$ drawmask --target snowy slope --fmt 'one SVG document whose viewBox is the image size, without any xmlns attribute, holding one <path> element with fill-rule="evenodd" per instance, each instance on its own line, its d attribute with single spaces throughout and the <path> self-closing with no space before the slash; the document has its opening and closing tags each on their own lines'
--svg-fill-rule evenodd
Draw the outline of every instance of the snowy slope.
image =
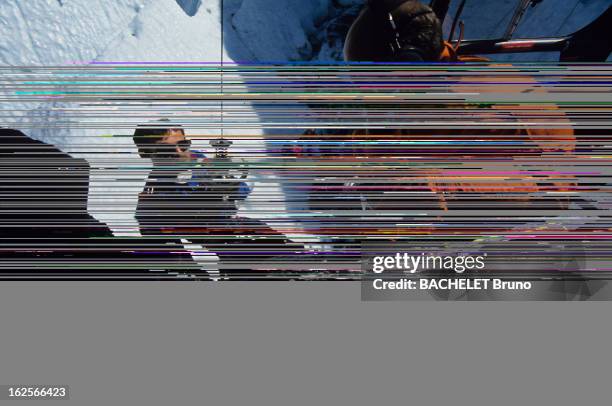
<svg viewBox="0 0 612 406">
<path fill-rule="evenodd" d="M 216 0 L 204 1 L 143 0 L 107 1 L 93 2 L 89 0 L 48 1 L 36 0 L 25 2 L 17 0 L 0 3 L 1 34 L 4 39 L 4 46 L 0 47 L 0 63 L 7 65 L 43 65 L 100 62 L 149 61 L 218 62 L 222 57 L 220 3 Z M 136 172 L 113 169 L 113 162 L 135 163 L 139 166 L 146 165 L 146 161 L 139 159 L 130 138 L 107 138 L 104 134 L 126 134 L 125 130 L 117 129 L 91 130 L 67 129 L 48 131 L 44 127 L 39 129 L 24 128 L 25 132 L 35 138 L 50 142 L 73 154 L 86 157 L 94 167 L 103 167 L 92 171 L 89 208 L 91 213 L 120 233 L 136 225 L 133 216 L 138 193 L 143 186 L 147 171 Z M 283 204 L 263 210 L 252 202 L 272 193 L 282 198 L 283 191 L 277 180 L 252 172 L 253 192 L 242 208 L 242 215 L 257 217 L 282 216 L 286 211 Z M 56 117 L 58 108 L 68 106 L 56 103 L 29 103 L 1 107 L 12 115 L 11 123 L 52 120 Z M 241 143 L 236 141 L 233 150 L 265 150 L 261 129 L 249 133 L 260 138 Z M 187 129 L 187 134 L 218 135 L 218 131 L 193 130 Z M 132 152 L 130 160 L 126 161 L 125 155 L 93 153 L 102 150 L 109 152 Z M 30 110 L 26 114 L 9 111 L 19 107 Z M 248 52 L 235 35 L 236 48 Z M 195 147 L 209 148 L 205 142 Z M 227 53 L 223 60 L 232 61 Z"/>
<path fill-rule="evenodd" d="M 86 64 L 95 61 L 134 61 L 219 60 L 221 52 L 219 14 L 219 7 L 198 9 L 197 17 L 191 17 L 176 1 L 160 0 L 133 0 L 93 2 L 87 0 L 53 1 L 34 0 L 29 2 L 15 1 L 3 2 L 0 7 L 1 33 L 9 45 L 0 49 L 0 63 L 7 65 L 39 65 Z M 117 162 L 145 167 L 147 162 L 140 159 L 130 139 L 102 137 L 107 134 L 125 134 L 126 130 L 104 128 L 100 130 L 62 129 L 49 130 L 44 128 L 45 121 L 52 122 L 62 111 L 57 108 L 76 107 L 57 103 L 28 103 L 18 106 L 12 105 L 11 109 L 19 107 L 29 110 L 20 118 L 15 116 L 15 121 L 26 123 L 36 120 L 44 125 L 38 129 L 23 128 L 31 136 L 54 144 L 74 155 L 86 157 L 92 165 L 89 211 L 120 234 L 136 226 L 133 216 L 138 195 L 148 171 L 134 171 L 116 170 Z M 127 162 L 124 154 L 112 154 L 127 151 L 133 153 Z M 201 43 L 193 42 L 194 37 L 209 38 Z M 185 29 L 176 30 L 177 24 Z M 104 155 L 92 151 L 105 151 Z"/>
<path fill-rule="evenodd" d="M 1 64 L 26 65 L 60 64 L 91 60 L 104 53 L 109 43 L 115 38 L 122 36 L 125 30 L 146 4 L 147 0 L 118 0 L 103 2 L 93 1 L 47 0 L 12 1 L 6 0 L 0 3 L 0 36 L 2 43 L 0 50 L 0 60 Z"/>
<path fill-rule="evenodd" d="M 331 0 L 287 0 L 283 1 L 273 0 L 243 0 L 232 19 L 232 28 L 236 30 L 246 47 L 261 61 L 271 62 L 293 60 L 307 60 L 312 58 L 312 47 L 308 37 L 314 33 L 316 23 L 327 15 Z"/>
</svg>

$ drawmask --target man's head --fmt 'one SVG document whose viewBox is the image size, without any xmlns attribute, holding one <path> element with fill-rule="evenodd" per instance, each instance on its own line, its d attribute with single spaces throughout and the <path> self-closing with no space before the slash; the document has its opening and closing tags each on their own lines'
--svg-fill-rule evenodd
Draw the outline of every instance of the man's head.
<svg viewBox="0 0 612 406">
<path fill-rule="evenodd" d="M 353 62 L 437 62 L 444 48 L 441 23 L 431 8 L 416 0 L 368 0 L 367 5 L 361 12 L 349 30 L 345 41 L 344 56 L 346 61 Z"/>
<path fill-rule="evenodd" d="M 137 147 L 141 157 L 155 159 L 174 159 L 182 161 L 190 161 L 192 157 L 190 150 L 190 140 L 186 139 L 184 131 L 181 127 L 158 126 L 140 126 L 134 131 L 133 140 Z"/>
</svg>

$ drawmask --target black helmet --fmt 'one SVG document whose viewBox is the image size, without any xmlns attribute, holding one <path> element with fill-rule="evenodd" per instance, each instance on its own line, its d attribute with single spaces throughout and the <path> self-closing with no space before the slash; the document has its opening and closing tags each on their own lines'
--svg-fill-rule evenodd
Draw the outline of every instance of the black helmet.
<svg viewBox="0 0 612 406">
<path fill-rule="evenodd" d="M 366 62 L 433 62 L 438 60 L 443 50 L 442 28 L 439 20 L 432 9 L 416 0 L 369 0 L 366 6 L 361 12 L 350 28 L 345 41 L 344 52 L 345 61 Z"/>
</svg>

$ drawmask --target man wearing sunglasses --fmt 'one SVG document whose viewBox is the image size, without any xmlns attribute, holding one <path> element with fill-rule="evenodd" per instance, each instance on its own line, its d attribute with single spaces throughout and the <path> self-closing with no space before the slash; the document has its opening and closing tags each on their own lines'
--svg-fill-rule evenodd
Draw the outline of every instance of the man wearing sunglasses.
<svg viewBox="0 0 612 406">
<path fill-rule="evenodd" d="M 282 234 L 272 229 L 264 222 L 238 215 L 238 202 L 246 199 L 249 191 L 243 176 L 231 175 L 237 165 L 227 155 L 227 149 L 231 142 L 224 140 L 210 142 L 217 152 L 214 158 L 202 160 L 190 150 L 191 144 L 182 128 L 165 125 L 139 126 L 132 137 L 141 157 L 151 159 L 152 168 L 143 191 L 139 196 L 136 214 L 142 235 L 167 238 L 171 240 L 199 244 L 219 258 L 219 269 L 225 276 L 253 278 L 253 269 L 274 272 L 282 268 L 278 261 L 300 251 L 303 247 L 293 243 Z M 190 260 L 171 267 L 178 271 L 192 272 L 194 262 Z"/>
<path fill-rule="evenodd" d="M 184 162 L 188 162 L 194 160 L 190 150 L 191 146 L 191 141 L 186 138 L 183 128 L 170 128 L 166 127 L 154 128 L 138 127 L 134 134 L 134 140 L 139 150 L 141 156 L 155 160 L 164 159 L 175 159 Z"/>
</svg>

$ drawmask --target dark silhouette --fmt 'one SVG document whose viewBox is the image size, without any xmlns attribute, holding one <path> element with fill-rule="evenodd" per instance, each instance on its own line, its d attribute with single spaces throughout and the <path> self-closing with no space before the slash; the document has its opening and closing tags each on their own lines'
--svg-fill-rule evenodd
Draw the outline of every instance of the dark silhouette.
<svg viewBox="0 0 612 406">
<path fill-rule="evenodd" d="M 115 237 L 105 224 L 98 221 L 86 212 L 89 182 L 89 166 L 86 160 L 72 157 L 53 146 L 30 138 L 20 131 L 0 128 L 0 278 L 66 278 L 70 279 L 95 278 L 139 278 L 152 276 L 149 270 L 169 270 L 185 258 L 171 252 L 177 252 L 177 247 L 169 245 L 167 241 Z"/>
</svg>

